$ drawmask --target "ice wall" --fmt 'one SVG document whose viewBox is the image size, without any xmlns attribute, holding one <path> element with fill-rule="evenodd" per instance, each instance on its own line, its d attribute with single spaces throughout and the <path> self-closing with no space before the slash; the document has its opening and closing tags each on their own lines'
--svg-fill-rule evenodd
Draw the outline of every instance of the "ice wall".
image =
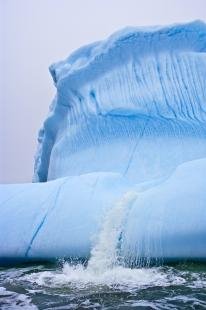
<svg viewBox="0 0 206 310">
<path fill-rule="evenodd" d="M 206 131 L 206 54 L 206 25 L 202 22 L 197 21 L 192 23 L 167 27 L 139 28 L 127 28 L 114 34 L 106 40 L 89 45 L 78 50 L 65 60 L 51 66 L 50 70 L 57 89 L 57 94 L 51 107 L 50 112 L 39 135 L 39 146 L 36 158 L 34 181 L 44 181 L 66 176 L 99 171 L 107 171 L 119 173 L 135 182 L 147 181 L 168 175 L 180 164 L 190 160 L 206 157 L 206 145 L 205 141 Z"/>
</svg>

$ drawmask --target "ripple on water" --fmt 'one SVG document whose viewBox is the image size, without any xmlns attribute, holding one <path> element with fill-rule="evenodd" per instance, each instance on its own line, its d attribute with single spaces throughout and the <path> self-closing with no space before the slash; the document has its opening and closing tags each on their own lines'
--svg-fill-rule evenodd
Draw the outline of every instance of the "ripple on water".
<svg viewBox="0 0 206 310">
<path fill-rule="evenodd" d="M 80 264 L 73 265 L 65 262 L 62 267 L 58 265 L 33 266 L 20 268 L 4 269 L 0 271 L 1 290 L 0 309 L 7 309 L 50 309 L 103 309 L 113 309 L 117 308 L 130 309 L 206 309 L 206 266 L 202 264 L 202 268 L 195 264 L 191 269 L 191 265 L 169 267 L 137 268 L 132 269 L 119 266 L 101 273 L 94 273 L 86 267 Z"/>
</svg>

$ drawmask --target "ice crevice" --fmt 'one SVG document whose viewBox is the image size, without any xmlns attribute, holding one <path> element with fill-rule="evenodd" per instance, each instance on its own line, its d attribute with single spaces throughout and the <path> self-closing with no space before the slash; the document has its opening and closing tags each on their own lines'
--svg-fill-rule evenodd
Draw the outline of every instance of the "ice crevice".
<svg viewBox="0 0 206 310">
<path fill-rule="evenodd" d="M 53 200 L 53 205 L 51 206 L 49 205 L 47 210 L 43 217 L 42 218 L 39 224 L 36 228 L 31 239 L 25 252 L 25 257 L 28 257 L 29 255 L 29 253 L 32 248 L 32 246 L 39 233 L 41 229 L 45 223 L 47 219 L 47 218 L 51 212 L 52 212 L 54 208 L 58 206 L 57 201 L 58 203 L 58 198 L 62 188 L 68 181 L 66 178 L 60 185 L 59 185 L 56 192 L 55 197 Z M 42 205 L 47 203 L 48 201 L 48 199 L 46 199 L 42 204 L 40 207 L 40 209 Z M 53 192 L 50 194 L 53 195 Z"/>
</svg>

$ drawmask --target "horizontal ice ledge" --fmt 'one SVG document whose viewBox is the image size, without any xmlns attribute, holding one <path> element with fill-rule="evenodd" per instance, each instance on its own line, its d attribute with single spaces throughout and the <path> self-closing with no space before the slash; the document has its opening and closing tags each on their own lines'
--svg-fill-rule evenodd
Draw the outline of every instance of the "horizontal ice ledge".
<svg viewBox="0 0 206 310">
<path fill-rule="evenodd" d="M 129 210 L 122 233 L 121 250 L 121 256 L 127 261 L 133 263 L 142 258 L 153 259 L 159 259 L 164 261 L 182 259 L 194 260 L 199 259 L 206 260 L 206 227 L 205 223 L 206 213 L 205 203 L 206 199 L 206 185 L 205 181 L 206 159 L 189 162 L 182 165 L 166 180 L 160 180 L 153 184 L 148 183 L 132 185 L 124 178 L 119 175 L 110 173 L 95 173 L 69 177 L 45 183 L 14 185 L 1 185 L 0 190 L 1 203 L 0 214 L 0 225 L 1 229 L 0 240 L 0 263 L 17 259 L 24 261 L 43 259 L 53 259 L 65 257 L 74 258 L 88 257 L 94 241 L 94 237 L 98 235 L 101 230 L 104 217 L 115 205 L 126 192 L 137 192 L 137 198 Z"/>
</svg>

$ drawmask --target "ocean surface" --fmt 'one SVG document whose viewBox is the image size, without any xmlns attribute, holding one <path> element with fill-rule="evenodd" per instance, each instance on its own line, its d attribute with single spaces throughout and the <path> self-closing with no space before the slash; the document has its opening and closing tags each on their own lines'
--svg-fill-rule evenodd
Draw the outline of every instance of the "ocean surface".
<svg viewBox="0 0 206 310">
<path fill-rule="evenodd" d="M 2 267 L 0 270 L 0 309 L 87 309 L 206 309 L 206 264 L 198 263 L 187 263 L 175 264 L 168 266 L 145 268 L 129 268 L 118 266 L 101 272 L 92 270 L 84 264 L 63 262 L 58 262 L 54 264 L 45 264 L 21 265 L 9 267 Z"/>
</svg>

